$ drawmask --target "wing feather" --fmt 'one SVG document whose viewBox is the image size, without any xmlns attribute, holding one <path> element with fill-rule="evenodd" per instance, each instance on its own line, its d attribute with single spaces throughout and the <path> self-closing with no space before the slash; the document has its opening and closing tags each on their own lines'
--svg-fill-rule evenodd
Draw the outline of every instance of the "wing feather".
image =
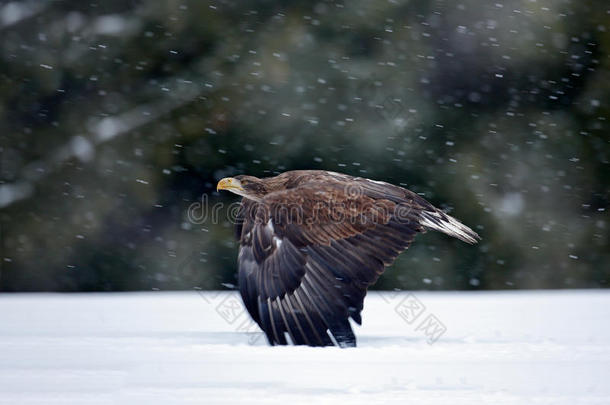
<svg viewBox="0 0 610 405">
<path fill-rule="evenodd" d="M 286 333 L 288 333 L 288 329 L 284 314 L 281 306 L 281 302 L 278 296 L 273 301 L 273 312 L 277 335 L 274 343 L 285 345 L 287 344 Z"/>
<path fill-rule="evenodd" d="M 296 332 L 299 332 L 294 334 L 296 339 L 295 343 L 299 345 L 305 344 L 308 345 L 312 345 L 312 343 L 305 332 L 306 328 L 302 325 L 303 318 L 303 314 L 295 308 L 292 302 L 293 295 L 287 295 L 283 301 L 286 305 L 287 309 L 287 317 L 292 317 L 293 322 L 296 327 Z"/>
</svg>

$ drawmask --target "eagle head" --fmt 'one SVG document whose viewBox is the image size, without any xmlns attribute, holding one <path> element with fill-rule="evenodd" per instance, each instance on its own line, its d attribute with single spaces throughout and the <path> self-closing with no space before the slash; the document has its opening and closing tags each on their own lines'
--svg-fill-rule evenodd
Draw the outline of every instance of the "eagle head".
<svg viewBox="0 0 610 405">
<path fill-rule="evenodd" d="M 219 181 L 217 185 L 217 190 L 227 190 L 247 198 L 257 201 L 262 199 L 267 194 L 267 190 L 263 181 L 260 179 L 253 176 L 241 175 L 224 178 Z"/>
</svg>

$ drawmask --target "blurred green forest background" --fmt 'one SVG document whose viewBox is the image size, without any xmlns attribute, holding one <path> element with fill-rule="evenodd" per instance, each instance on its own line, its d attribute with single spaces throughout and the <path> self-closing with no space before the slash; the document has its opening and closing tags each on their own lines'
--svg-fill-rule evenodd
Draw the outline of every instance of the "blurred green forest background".
<svg viewBox="0 0 610 405">
<path fill-rule="evenodd" d="M 610 279 L 610 245 L 609 236 L 610 2 L 557 0 L 320 2 L 250 1 L 26 1 L 0 2 L 0 171 L 0 291 L 99 291 L 167 289 L 221 289 L 235 282 L 237 246 L 226 208 L 237 196 L 214 191 L 218 178 L 243 173 L 264 177 L 291 169 L 328 169 L 399 184 L 416 191 L 478 231 L 484 240 L 472 247 L 434 231 L 421 236 L 380 279 L 377 289 L 493 289 L 607 287 Z M 217 221 L 210 215 L 193 222 L 188 210 L 223 203 Z"/>
</svg>

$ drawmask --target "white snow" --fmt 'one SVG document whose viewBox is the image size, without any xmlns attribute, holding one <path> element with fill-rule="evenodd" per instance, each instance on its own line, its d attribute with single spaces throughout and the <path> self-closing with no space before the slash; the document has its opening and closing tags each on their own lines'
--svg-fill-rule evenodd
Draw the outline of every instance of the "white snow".
<svg viewBox="0 0 610 405">
<path fill-rule="evenodd" d="M 466 404 L 483 403 L 506 404 L 609 404 L 610 396 L 610 292 L 609 291 L 547 291 L 470 293 L 462 292 L 370 293 L 365 302 L 362 327 L 357 327 L 358 349 L 291 347 L 269 347 L 244 312 L 236 292 L 163 292 L 114 294 L 0 294 L 0 404 L 116 404 L 157 403 L 161 404 L 268 403 L 327 403 Z"/>
</svg>

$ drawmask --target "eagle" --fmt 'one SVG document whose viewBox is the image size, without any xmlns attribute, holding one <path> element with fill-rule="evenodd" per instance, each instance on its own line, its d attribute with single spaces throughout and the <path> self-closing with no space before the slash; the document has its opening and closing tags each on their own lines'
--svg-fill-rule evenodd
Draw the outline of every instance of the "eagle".
<svg viewBox="0 0 610 405">
<path fill-rule="evenodd" d="M 264 332 L 270 345 L 297 345 L 355 347 L 357 342 L 348 318 L 360 325 L 363 302 L 368 289 L 400 253 L 408 248 L 417 233 L 430 229 L 440 231 L 472 245 L 481 239 L 478 234 L 410 190 L 385 182 L 330 171 L 314 170 L 286 171 L 274 177 L 261 178 L 245 175 L 223 178 L 218 182 L 217 190 L 228 190 L 243 197 L 236 216 L 236 237 L 240 244 L 238 256 L 238 287 L 247 311 Z"/>
</svg>

